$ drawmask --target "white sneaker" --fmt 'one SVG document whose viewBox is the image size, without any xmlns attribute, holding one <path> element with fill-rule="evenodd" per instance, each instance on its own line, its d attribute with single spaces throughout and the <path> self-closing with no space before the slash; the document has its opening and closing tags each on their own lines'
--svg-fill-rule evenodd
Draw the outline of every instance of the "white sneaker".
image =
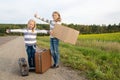
<svg viewBox="0 0 120 80">
<path fill-rule="evenodd" d="M 29 67 L 30 70 L 31 68 L 31 70 L 36 68 L 34 67 Z"/>
</svg>

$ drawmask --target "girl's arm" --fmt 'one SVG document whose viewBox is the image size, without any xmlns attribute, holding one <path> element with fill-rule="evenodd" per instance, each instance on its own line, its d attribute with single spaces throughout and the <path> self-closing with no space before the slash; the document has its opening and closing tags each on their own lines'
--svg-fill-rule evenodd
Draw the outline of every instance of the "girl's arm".
<svg viewBox="0 0 120 80">
<path fill-rule="evenodd" d="M 6 31 L 7 33 L 14 32 L 21 32 L 22 33 L 26 31 L 22 29 L 7 29 Z"/>
<path fill-rule="evenodd" d="M 36 14 L 35 13 L 34 17 L 40 20 L 50 24 L 54 26 L 55 22 L 54 24 L 52 20 L 45 19 L 41 17 L 40 17 Z"/>
<path fill-rule="evenodd" d="M 48 34 L 50 32 L 47 30 L 36 30 L 38 34 L 39 33 L 43 33 Z"/>
</svg>

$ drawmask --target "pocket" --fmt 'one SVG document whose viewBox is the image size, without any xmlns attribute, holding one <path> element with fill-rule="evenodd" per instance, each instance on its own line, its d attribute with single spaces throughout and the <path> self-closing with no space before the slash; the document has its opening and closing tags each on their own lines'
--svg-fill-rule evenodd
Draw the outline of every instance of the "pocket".
<svg viewBox="0 0 120 80">
<path fill-rule="evenodd" d="M 28 46 L 25 46 L 25 47 L 27 51 Z"/>
</svg>

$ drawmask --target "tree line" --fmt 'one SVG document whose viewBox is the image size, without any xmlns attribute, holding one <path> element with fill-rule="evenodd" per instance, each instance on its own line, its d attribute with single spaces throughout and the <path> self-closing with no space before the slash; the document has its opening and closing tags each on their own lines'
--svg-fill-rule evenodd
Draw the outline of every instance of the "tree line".
<svg viewBox="0 0 120 80">
<path fill-rule="evenodd" d="M 87 25 L 73 24 L 67 24 L 63 23 L 61 24 L 66 26 L 77 30 L 80 31 L 80 34 L 96 34 L 105 33 L 109 33 L 120 32 L 120 22 L 119 24 L 115 24 L 111 25 L 112 24 L 106 25 L 94 25 L 96 24 L 91 25 Z M 0 36 L 8 35 L 5 31 L 7 30 L 5 29 L 22 29 L 27 28 L 27 25 L 25 24 L 0 24 Z M 49 25 L 47 24 L 37 24 L 37 29 L 42 29 L 49 30 Z M 9 35 L 23 35 L 20 33 L 10 33 Z M 38 34 L 41 35 L 46 35 L 44 34 Z"/>
<path fill-rule="evenodd" d="M 71 24 L 62 24 L 64 25 L 75 29 L 79 31 L 80 31 L 81 34 L 96 34 L 105 33 L 109 33 L 120 32 L 120 22 L 119 24 L 115 24 L 111 25 L 112 24 L 106 25 L 94 25 L 96 24 L 90 25 L 85 25 Z"/>
</svg>

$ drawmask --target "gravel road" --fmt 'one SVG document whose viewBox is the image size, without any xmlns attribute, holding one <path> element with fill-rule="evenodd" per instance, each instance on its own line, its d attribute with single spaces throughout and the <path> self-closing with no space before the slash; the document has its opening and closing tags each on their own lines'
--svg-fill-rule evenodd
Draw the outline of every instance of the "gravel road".
<svg viewBox="0 0 120 80">
<path fill-rule="evenodd" d="M 59 68 L 55 69 L 51 69 L 51 67 L 49 70 L 42 74 L 37 74 L 34 72 L 29 72 L 29 76 L 22 77 L 20 74 L 19 70 L 18 59 L 20 57 L 25 57 L 27 60 L 27 54 L 26 56 L 25 48 L 24 44 L 23 37 L 8 37 L 6 38 L 0 37 L 0 80 L 88 80 L 86 79 L 81 75 L 78 75 L 78 71 L 75 71 L 71 69 L 66 67 L 61 64 Z"/>
</svg>

